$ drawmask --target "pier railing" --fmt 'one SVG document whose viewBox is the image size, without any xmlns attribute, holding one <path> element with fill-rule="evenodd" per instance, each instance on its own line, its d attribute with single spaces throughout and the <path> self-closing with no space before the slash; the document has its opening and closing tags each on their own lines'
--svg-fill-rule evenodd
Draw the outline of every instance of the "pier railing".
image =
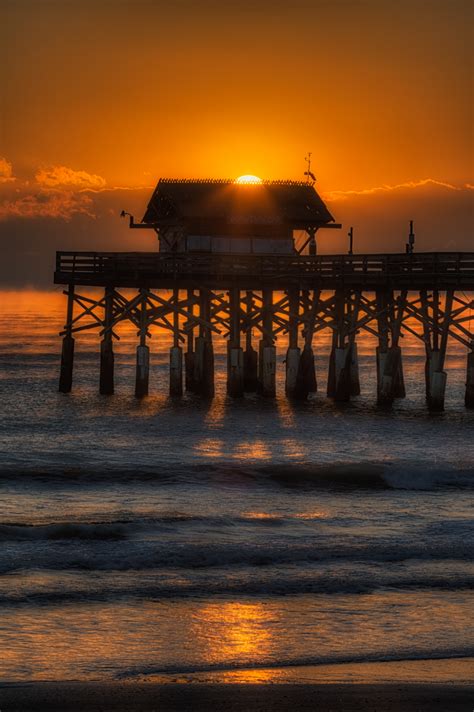
<svg viewBox="0 0 474 712">
<path fill-rule="evenodd" d="M 76 284 L 128 286 L 138 287 L 142 283 L 147 286 L 168 287 L 178 280 L 181 286 L 197 281 L 223 286 L 238 283 L 244 288 L 247 284 L 264 283 L 285 289 L 285 283 L 324 288 L 343 286 L 404 289 L 436 288 L 440 289 L 459 288 L 474 290 L 474 252 L 445 252 L 402 254 L 379 254 L 302 256 L 298 255 L 169 254 L 138 252 L 57 252 L 56 258 L 55 284 Z"/>
</svg>

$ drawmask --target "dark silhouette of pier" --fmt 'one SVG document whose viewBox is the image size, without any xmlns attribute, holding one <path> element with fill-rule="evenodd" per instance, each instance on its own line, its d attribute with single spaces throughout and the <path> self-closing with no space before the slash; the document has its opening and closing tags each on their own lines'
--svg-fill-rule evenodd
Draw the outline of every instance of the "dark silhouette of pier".
<svg viewBox="0 0 474 712">
<path fill-rule="evenodd" d="M 227 342 L 227 389 L 230 396 L 239 397 L 246 391 L 258 391 L 267 398 L 276 395 L 276 337 L 288 334 L 285 389 L 289 398 L 304 399 L 317 388 L 313 349 L 317 347 L 318 333 L 325 328 L 332 332 L 332 347 L 329 360 L 327 395 L 343 402 L 360 393 L 356 336 L 365 331 L 376 337 L 377 402 L 387 404 L 405 396 L 401 342 L 404 333 L 411 333 L 424 344 L 426 355 L 426 399 L 430 410 L 443 410 L 447 378 L 444 367 L 449 341 L 456 340 L 467 348 L 465 406 L 474 408 L 474 327 L 470 316 L 474 306 L 474 253 L 415 253 L 412 225 L 410 229 L 411 249 L 402 254 L 352 254 L 352 243 L 349 254 L 317 255 L 316 232 L 322 228 L 339 228 L 311 184 L 287 182 L 265 183 L 259 186 L 237 186 L 231 181 L 159 181 L 142 222 L 136 223 L 130 215 L 130 227 L 153 229 L 159 237 L 159 252 L 57 252 L 54 283 L 67 285 L 67 315 L 64 330 L 59 391 L 70 392 L 72 384 L 75 333 L 92 328 L 100 334 L 100 393 L 111 394 L 114 390 L 114 343 L 116 325 L 127 319 L 137 328 L 136 396 L 148 394 L 150 351 L 148 344 L 151 325 L 170 330 L 174 341 L 170 351 L 170 395 L 180 396 L 185 389 L 211 397 L 214 391 L 213 340 L 223 337 Z M 103 287 L 103 295 L 96 298 L 78 292 L 78 287 Z M 295 249 L 294 229 L 304 230 L 307 237 L 302 249 Z"/>
</svg>

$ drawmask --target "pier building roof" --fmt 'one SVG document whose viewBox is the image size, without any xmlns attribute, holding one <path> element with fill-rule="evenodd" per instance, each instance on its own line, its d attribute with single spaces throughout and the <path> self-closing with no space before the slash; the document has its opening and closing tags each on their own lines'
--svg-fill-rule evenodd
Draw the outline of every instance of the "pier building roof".
<svg viewBox="0 0 474 712">
<path fill-rule="evenodd" d="M 259 183 L 238 183 L 233 180 L 222 180 L 160 179 L 154 191 L 141 223 L 157 226 L 184 221 L 215 221 L 237 225 L 284 225 L 295 228 L 322 227 L 334 222 L 333 217 L 311 183 L 288 181 L 263 181 Z"/>
</svg>

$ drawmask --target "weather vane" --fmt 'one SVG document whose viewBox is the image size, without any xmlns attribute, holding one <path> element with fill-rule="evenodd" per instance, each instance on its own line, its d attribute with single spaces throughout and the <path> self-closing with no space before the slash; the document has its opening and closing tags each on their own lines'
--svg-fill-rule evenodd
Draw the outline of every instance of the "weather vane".
<svg viewBox="0 0 474 712">
<path fill-rule="evenodd" d="M 311 171 L 311 160 L 312 152 L 308 152 L 307 156 L 305 156 L 305 160 L 307 164 L 307 169 L 304 173 L 305 176 L 307 176 L 307 182 L 309 183 L 311 179 L 314 183 L 316 181 L 316 177 Z"/>
</svg>

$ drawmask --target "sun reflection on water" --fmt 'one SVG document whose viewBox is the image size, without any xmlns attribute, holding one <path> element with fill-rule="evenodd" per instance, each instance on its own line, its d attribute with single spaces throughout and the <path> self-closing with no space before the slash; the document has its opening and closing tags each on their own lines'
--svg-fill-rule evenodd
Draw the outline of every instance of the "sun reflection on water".
<svg viewBox="0 0 474 712">
<path fill-rule="evenodd" d="M 199 618 L 194 621 L 194 632 L 196 637 L 207 649 L 205 653 L 209 663 L 217 663 L 222 664 L 245 660 L 253 661 L 265 659 L 271 651 L 272 645 L 270 625 L 275 616 L 261 603 L 235 602 L 217 602 L 208 604 L 201 608 Z"/>
</svg>

